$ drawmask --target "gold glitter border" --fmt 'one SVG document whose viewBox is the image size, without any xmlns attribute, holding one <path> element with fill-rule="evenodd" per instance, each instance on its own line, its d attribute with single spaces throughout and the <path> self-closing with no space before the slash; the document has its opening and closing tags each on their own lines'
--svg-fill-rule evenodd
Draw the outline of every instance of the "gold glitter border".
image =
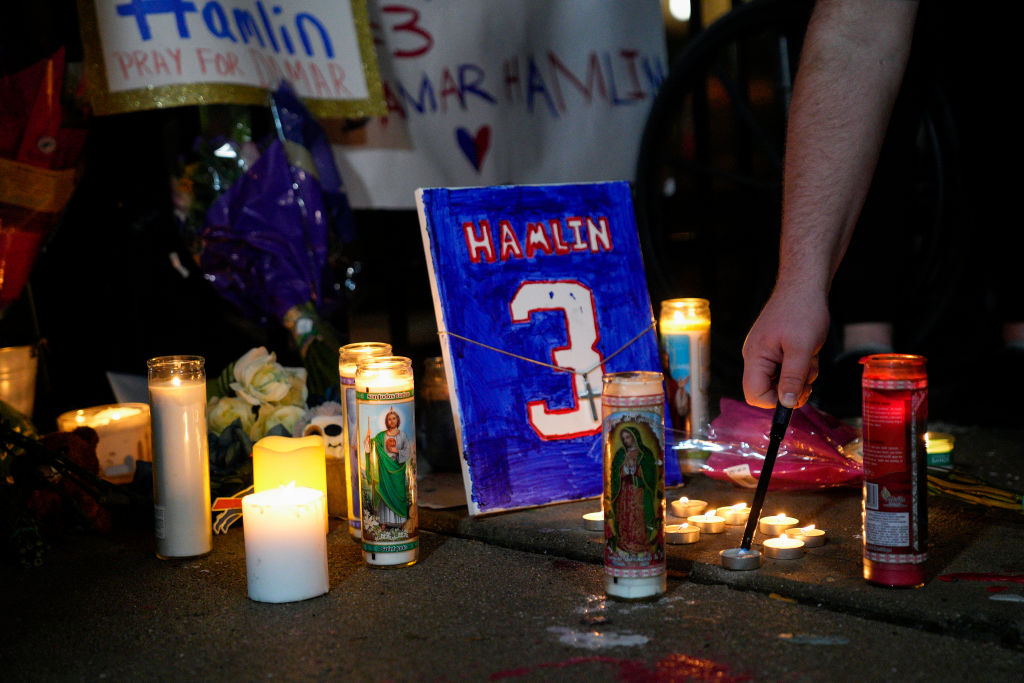
<svg viewBox="0 0 1024 683">
<path fill-rule="evenodd" d="M 110 94 L 103 59 L 103 55 L 95 9 L 94 0 L 78 0 L 80 27 L 84 50 L 86 79 L 93 111 L 97 116 L 137 111 L 193 105 L 222 104 L 267 105 L 269 90 L 255 86 L 198 83 L 181 85 L 155 86 Z M 352 14 L 369 97 L 358 100 L 302 99 L 312 114 L 318 117 L 351 117 L 382 116 L 387 114 L 369 20 L 366 0 L 336 0 L 348 3 Z"/>
</svg>

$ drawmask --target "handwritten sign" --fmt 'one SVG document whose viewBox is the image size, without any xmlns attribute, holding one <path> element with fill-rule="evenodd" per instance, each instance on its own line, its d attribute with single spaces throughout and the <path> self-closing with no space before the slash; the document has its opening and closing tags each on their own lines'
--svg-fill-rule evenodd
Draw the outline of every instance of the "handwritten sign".
<svg viewBox="0 0 1024 683">
<path fill-rule="evenodd" d="M 418 190 L 416 197 L 449 384 L 470 514 L 476 514 L 595 496 L 602 492 L 601 389 L 604 372 L 660 369 L 657 341 L 627 182 Z M 681 481 L 677 460 L 666 458 L 666 480 L 670 485 Z"/>
<path fill-rule="evenodd" d="M 362 208 L 412 208 L 415 188 L 619 180 L 633 177 L 640 138 L 651 103 L 668 69 L 660 1 L 598 2 L 591 0 L 491 0 L 482 3 L 457 0 L 370 0 L 369 9 L 378 49 L 387 117 L 372 119 L 354 130 L 351 121 L 325 125 L 335 144 L 336 157 L 353 205 Z"/>
<path fill-rule="evenodd" d="M 79 0 L 93 110 L 100 114 L 191 104 L 265 104 L 267 93 L 286 79 L 315 115 L 356 116 L 384 113 L 383 101 L 364 1 L 350 0 Z"/>
</svg>

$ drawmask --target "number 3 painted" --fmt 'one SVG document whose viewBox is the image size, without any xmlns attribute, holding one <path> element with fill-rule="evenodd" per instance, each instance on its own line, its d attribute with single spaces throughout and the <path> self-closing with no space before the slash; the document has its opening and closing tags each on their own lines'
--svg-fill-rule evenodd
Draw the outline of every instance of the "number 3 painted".
<svg viewBox="0 0 1024 683">
<path fill-rule="evenodd" d="M 530 401 L 527 405 L 530 425 L 543 440 L 569 439 L 599 433 L 601 429 L 601 410 L 600 395 L 603 377 L 601 365 L 603 358 L 596 348 L 599 334 L 592 290 L 578 281 L 531 281 L 522 283 L 510 302 L 511 317 L 514 323 L 528 323 L 534 311 L 561 311 L 565 317 L 568 345 L 552 349 L 551 362 L 556 366 L 580 370 L 593 367 L 586 379 L 577 373 L 572 374 L 573 407 L 564 409 L 550 410 L 545 399 Z M 586 382 L 594 396 L 595 417 L 592 411 Z"/>
</svg>

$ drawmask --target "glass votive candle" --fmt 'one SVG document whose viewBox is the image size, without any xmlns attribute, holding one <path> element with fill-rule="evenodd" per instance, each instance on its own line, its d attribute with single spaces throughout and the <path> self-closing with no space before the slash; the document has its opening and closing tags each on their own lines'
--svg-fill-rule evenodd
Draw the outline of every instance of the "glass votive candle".
<svg viewBox="0 0 1024 683">
<path fill-rule="evenodd" d="M 206 419 L 206 383 L 205 360 L 198 356 L 165 356 L 151 359 L 147 362 L 153 445 L 154 523 L 157 556 L 164 559 L 193 557 L 209 553 L 212 547 L 208 439 Z"/>
</svg>

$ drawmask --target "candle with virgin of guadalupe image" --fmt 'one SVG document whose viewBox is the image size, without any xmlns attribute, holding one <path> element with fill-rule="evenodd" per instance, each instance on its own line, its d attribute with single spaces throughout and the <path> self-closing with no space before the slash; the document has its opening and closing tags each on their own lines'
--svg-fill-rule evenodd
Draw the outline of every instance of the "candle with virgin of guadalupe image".
<svg viewBox="0 0 1024 683">
<path fill-rule="evenodd" d="M 655 372 L 621 372 L 605 374 L 603 382 L 602 401 L 602 431 L 604 474 L 603 508 L 605 523 L 605 545 L 604 560 L 606 593 L 612 597 L 630 600 L 653 598 L 666 591 L 666 564 L 664 542 L 665 488 L 664 461 L 664 392 L 662 374 Z"/>
</svg>

